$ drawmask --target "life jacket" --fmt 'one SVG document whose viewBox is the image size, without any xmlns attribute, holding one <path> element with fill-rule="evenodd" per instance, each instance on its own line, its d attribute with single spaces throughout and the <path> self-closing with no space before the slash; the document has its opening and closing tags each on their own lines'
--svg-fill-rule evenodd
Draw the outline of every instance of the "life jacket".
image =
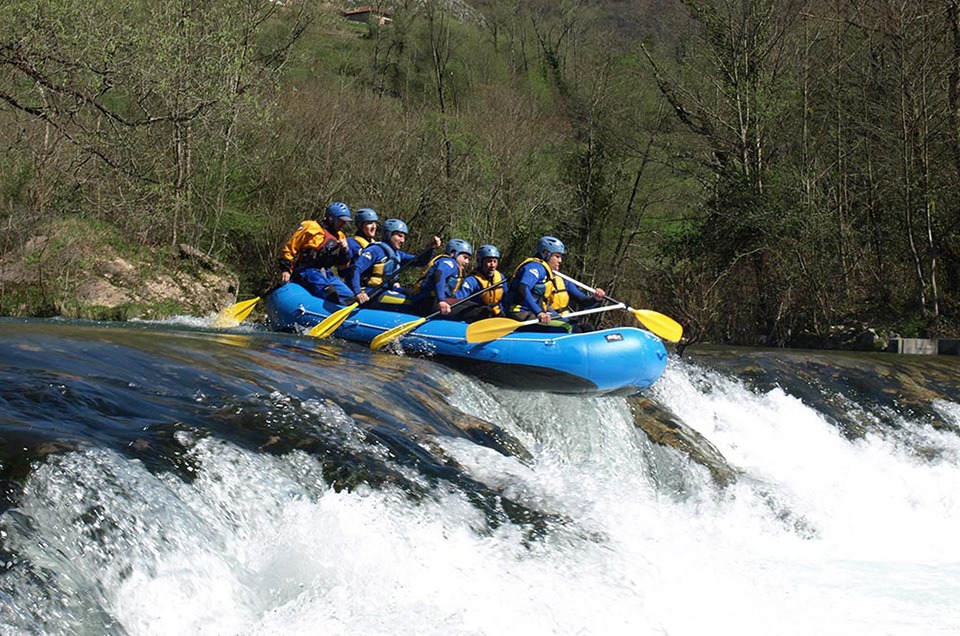
<svg viewBox="0 0 960 636">
<path fill-rule="evenodd" d="M 355 235 L 347 239 L 348 245 L 348 262 L 345 266 L 339 267 L 339 271 L 340 277 L 347 281 L 351 279 L 356 266 L 356 259 L 367 246 L 375 242 L 360 235 Z"/>
<path fill-rule="evenodd" d="M 341 266 L 345 264 L 345 256 L 338 242 L 346 237 L 341 231 L 333 234 L 319 223 L 312 220 L 304 220 L 282 249 L 280 259 L 282 267 L 289 271 L 296 269 L 321 268 L 331 268 L 335 266 Z"/>
<path fill-rule="evenodd" d="M 352 237 L 361 247 L 361 248 L 365 248 L 369 245 L 378 242 L 366 238 L 360 235 L 356 235 Z"/>
<path fill-rule="evenodd" d="M 348 278 L 356 264 L 356 259 L 363 250 L 365 248 L 378 241 L 369 239 L 358 234 L 353 236 L 348 239 L 348 251 L 352 253 L 355 248 L 353 246 L 349 241 L 353 241 L 359 248 L 355 253 L 351 254 L 352 258 L 350 258 L 348 265 L 341 270 L 341 274 L 344 278 Z"/>
<path fill-rule="evenodd" d="M 400 264 L 400 258 L 397 252 L 390 243 L 386 241 L 380 242 L 370 242 L 369 244 L 377 244 L 384 252 L 384 257 L 365 271 L 361 279 L 362 286 L 375 287 L 382 285 L 384 281 L 389 279 L 399 268 Z M 355 237 L 359 242 L 360 237 Z"/>
<path fill-rule="evenodd" d="M 439 261 L 445 258 L 453 260 L 458 272 L 456 277 L 451 276 L 447 278 L 445 291 L 445 298 L 439 298 L 438 301 L 453 297 L 459 289 L 463 281 L 464 277 L 463 271 L 456 259 L 448 254 L 439 254 L 431 259 L 423 271 L 418 281 L 418 288 L 421 292 L 429 289 L 432 293 L 433 287 L 431 280 L 438 267 Z"/>
<path fill-rule="evenodd" d="M 504 294 L 504 286 L 501 284 L 505 278 L 503 274 L 498 270 L 494 270 L 492 278 L 487 278 L 477 269 L 472 274 L 483 290 L 497 284 L 495 288 L 480 295 L 480 297 L 485 305 L 489 306 L 494 316 L 498 316 L 502 313 L 500 302 Z"/>
<path fill-rule="evenodd" d="M 569 305 L 569 293 L 565 287 L 565 281 L 554 273 L 546 262 L 536 257 L 531 257 L 520 263 L 514 271 L 508 291 L 508 300 L 512 312 L 519 312 L 521 308 L 518 290 L 520 279 L 519 272 L 525 265 L 532 263 L 537 263 L 543 266 L 547 273 L 545 281 L 537 284 L 530 291 L 539 304 L 542 311 L 553 310 L 559 313 L 564 313 Z"/>
</svg>

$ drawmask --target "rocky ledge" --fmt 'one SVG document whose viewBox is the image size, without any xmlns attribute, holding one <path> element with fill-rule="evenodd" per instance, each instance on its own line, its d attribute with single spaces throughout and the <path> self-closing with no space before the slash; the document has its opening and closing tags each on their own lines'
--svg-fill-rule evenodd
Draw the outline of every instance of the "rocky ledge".
<svg viewBox="0 0 960 636">
<path fill-rule="evenodd" d="M 25 243 L 0 255 L 0 315 L 29 317 L 48 316 L 101 320 L 155 319 L 184 314 L 201 316 L 210 314 L 235 302 L 239 278 L 225 266 L 190 245 L 149 249 L 130 245 L 112 228 L 77 219 L 68 219 L 49 224 L 35 233 Z"/>
</svg>

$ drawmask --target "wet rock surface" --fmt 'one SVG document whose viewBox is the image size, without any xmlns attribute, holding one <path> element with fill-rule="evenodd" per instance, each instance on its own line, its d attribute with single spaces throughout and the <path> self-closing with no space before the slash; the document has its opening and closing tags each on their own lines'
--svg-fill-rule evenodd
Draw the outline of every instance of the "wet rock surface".
<svg viewBox="0 0 960 636">
<path fill-rule="evenodd" d="M 717 448 L 701 434 L 683 422 L 667 409 L 650 399 L 638 396 L 628 399 L 636 426 L 644 431 L 651 441 L 657 444 L 674 448 L 693 461 L 707 468 L 714 482 L 721 487 L 728 486 L 737 480 L 739 471 L 731 465 Z"/>
</svg>

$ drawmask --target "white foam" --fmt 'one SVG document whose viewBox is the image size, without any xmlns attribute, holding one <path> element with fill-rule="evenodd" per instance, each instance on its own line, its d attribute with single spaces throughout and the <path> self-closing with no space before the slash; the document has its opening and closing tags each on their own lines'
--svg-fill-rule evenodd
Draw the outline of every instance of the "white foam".
<svg viewBox="0 0 960 636">
<path fill-rule="evenodd" d="M 474 479 L 522 506 L 555 516 L 541 535 L 535 523 L 490 522 L 465 494 L 441 484 L 427 498 L 413 499 L 393 487 L 337 492 L 324 483 L 316 458 L 295 452 L 279 457 L 249 452 L 215 440 L 187 440 L 189 458 L 198 468 L 194 482 L 152 475 L 137 463 L 105 451 L 79 451 L 34 471 L 23 502 L 24 512 L 37 518 L 44 541 L 61 547 L 71 558 L 76 584 L 100 591 L 99 601 L 131 635 L 172 634 L 668 634 L 674 636 L 731 633 L 751 635 L 949 634 L 960 630 L 960 554 L 954 543 L 960 534 L 956 488 L 960 469 L 948 453 L 935 462 L 912 456 L 894 440 L 873 436 L 853 443 L 840 435 L 816 412 L 778 390 L 756 394 L 739 383 L 686 365 L 673 365 L 654 395 L 713 442 L 746 476 L 724 492 L 711 485 L 707 472 L 692 466 L 681 481 L 652 477 L 670 472 L 651 463 L 686 460 L 653 447 L 635 428 L 624 400 L 570 398 L 498 391 L 464 379 L 455 389 L 454 403 L 464 410 L 505 427 L 532 451 L 525 462 L 461 439 L 440 439 L 443 449 Z M 309 404 L 345 427 L 350 416 Z M 105 534 L 90 531 L 92 509 Z M 797 532 L 794 520 L 803 519 L 812 532 Z"/>
</svg>

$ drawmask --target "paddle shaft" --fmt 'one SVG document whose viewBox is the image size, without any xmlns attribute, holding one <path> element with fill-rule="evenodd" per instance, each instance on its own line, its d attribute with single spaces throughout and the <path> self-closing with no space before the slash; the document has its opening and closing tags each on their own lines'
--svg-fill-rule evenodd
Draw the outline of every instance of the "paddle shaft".
<svg viewBox="0 0 960 636">
<path fill-rule="evenodd" d="M 597 290 L 559 271 L 552 272 L 566 281 L 571 283 L 592 294 L 597 292 Z M 614 303 L 623 304 L 625 309 L 632 312 L 636 310 L 629 306 L 605 295 L 604 299 Z"/>
<path fill-rule="evenodd" d="M 683 331 L 682 326 L 673 319 L 652 310 L 638 310 L 625 305 L 626 310 L 631 312 L 642 325 L 659 337 L 674 342 L 680 341 Z M 591 293 L 595 293 L 596 290 L 556 270 L 554 273 L 566 281 L 576 285 Z M 604 299 L 614 302 L 619 302 L 605 295 Z"/>
<path fill-rule="evenodd" d="M 571 318 L 597 313 L 626 308 L 625 304 L 617 302 L 616 304 L 591 308 L 561 315 L 555 319 L 566 321 Z M 541 321 L 537 318 L 518 323 L 519 326 L 536 324 Z"/>
<path fill-rule="evenodd" d="M 370 348 L 374 350 L 378 350 L 390 342 L 412 331 L 428 321 L 442 314 L 442 311 L 437 311 L 429 315 L 415 320 L 404 323 L 384 332 L 373 339 L 370 344 Z M 499 283 L 484 288 L 450 304 L 451 309 L 456 306 L 462 303 L 472 299 L 506 283 L 508 281 L 504 280 Z"/>
<path fill-rule="evenodd" d="M 479 321 L 468 326 L 466 333 L 466 342 L 473 343 L 489 342 L 510 334 L 522 327 L 530 325 L 543 324 L 536 318 L 521 322 L 508 318 L 492 318 Z M 603 312 L 624 308 L 623 304 L 613 305 L 593 308 L 567 314 L 561 317 L 562 320 L 588 314 Z"/>
<path fill-rule="evenodd" d="M 586 291 L 592 294 L 596 293 L 596 289 L 589 286 L 566 275 L 559 271 L 552 272 L 566 281 L 572 283 Z M 604 297 L 612 302 L 617 303 L 617 301 L 611 298 Z M 627 309 L 631 309 L 628 306 Z"/>
<path fill-rule="evenodd" d="M 507 283 L 507 279 L 505 279 L 500 282 L 489 286 L 473 293 L 462 299 L 460 299 L 455 302 L 450 304 L 451 309 L 461 304 L 462 303 L 470 300 Z M 425 317 L 425 320 L 429 320 L 442 314 L 442 311 L 437 311 Z"/>
</svg>

